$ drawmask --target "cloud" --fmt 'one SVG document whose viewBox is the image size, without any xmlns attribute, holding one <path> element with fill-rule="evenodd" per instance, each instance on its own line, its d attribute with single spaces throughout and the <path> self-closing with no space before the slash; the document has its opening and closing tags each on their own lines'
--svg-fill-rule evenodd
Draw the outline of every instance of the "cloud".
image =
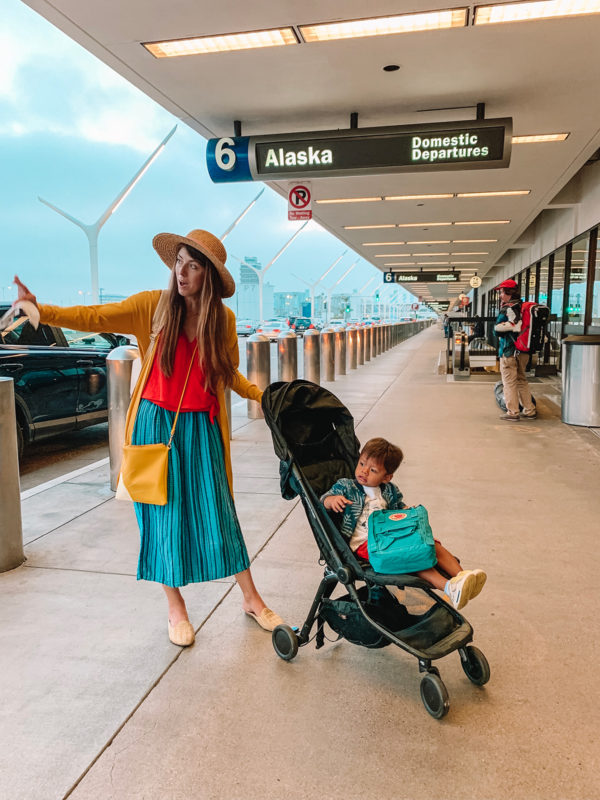
<svg viewBox="0 0 600 800">
<path fill-rule="evenodd" d="M 173 117 L 123 78 L 22 4 L 13 0 L 2 0 L 7 12 L 0 38 L 0 136 L 13 137 L 41 132 L 77 136 L 91 141 L 131 147 L 140 152 L 150 151 L 173 123 Z"/>
</svg>

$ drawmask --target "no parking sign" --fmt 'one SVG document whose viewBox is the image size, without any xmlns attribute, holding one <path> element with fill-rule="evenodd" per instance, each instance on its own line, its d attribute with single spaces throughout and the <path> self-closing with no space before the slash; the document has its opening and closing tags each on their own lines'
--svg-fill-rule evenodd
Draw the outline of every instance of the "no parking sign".
<svg viewBox="0 0 600 800">
<path fill-rule="evenodd" d="M 312 198 L 311 185 L 309 181 L 301 183 L 290 183 L 288 190 L 288 220 L 308 220 L 312 219 Z"/>
</svg>

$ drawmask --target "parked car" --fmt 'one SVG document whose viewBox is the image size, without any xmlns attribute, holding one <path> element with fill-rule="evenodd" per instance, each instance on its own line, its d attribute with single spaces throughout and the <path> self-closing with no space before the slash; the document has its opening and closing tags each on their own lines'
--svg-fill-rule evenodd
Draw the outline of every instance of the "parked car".
<svg viewBox="0 0 600 800">
<path fill-rule="evenodd" d="M 246 319 L 236 319 L 236 331 L 239 336 L 250 336 L 256 332 L 256 323 L 250 320 Z"/>
<path fill-rule="evenodd" d="M 26 317 L 22 316 L 13 321 L 0 335 L 0 376 L 13 378 L 14 382 L 19 456 L 27 445 L 40 439 L 104 422 L 108 419 L 107 400 L 106 357 L 115 346 L 130 344 L 130 340 L 125 336 L 108 333 L 85 333 L 41 324 L 36 331 Z"/>
<path fill-rule="evenodd" d="M 290 328 L 297 334 L 302 334 L 306 330 L 314 326 L 309 317 L 292 316 L 288 318 L 287 322 Z"/>
<path fill-rule="evenodd" d="M 285 321 L 280 319 L 270 319 L 258 324 L 256 331 L 258 333 L 268 337 L 270 341 L 276 341 L 280 332 L 290 329 Z"/>
</svg>

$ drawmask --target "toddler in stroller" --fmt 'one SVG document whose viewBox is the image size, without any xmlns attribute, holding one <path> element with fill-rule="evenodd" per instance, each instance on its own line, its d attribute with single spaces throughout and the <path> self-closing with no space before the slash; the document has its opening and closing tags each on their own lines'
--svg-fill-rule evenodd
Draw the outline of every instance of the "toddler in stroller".
<svg viewBox="0 0 600 800">
<path fill-rule="evenodd" d="M 406 508 L 402 494 L 396 485 L 391 482 L 395 472 L 404 458 L 401 449 L 382 438 L 375 438 L 366 442 L 359 455 L 354 480 L 342 477 L 321 497 L 321 501 L 327 509 L 343 515 L 339 531 L 349 539 L 350 549 L 368 563 L 368 517 L 376 510 Z M 479 594 L 487 578 L 483 569 L 462 570 L 460 563 L 437 539 L 435 543 L 435 564 L 426 569 L 412 572 L 443 592 L 456 609 L 461 609 L 473 598 Z"/>
<path fill-rule="evenodd" d="M 417 658 L 420 673 L 424 673 L 420 686 L 421 698 L 427 711 L 435 718 L 442 718 L 449 710 L 448 692 L 433 661 L 455 651 L 459 653 L 463 670 L 472 683 L 482 687 L 490 678 L 488 662 L 479 649 L 471 645 L 474 630 L 456 607 L 437 595 L 430 583 L 413 574 L 392 575 L 376 573 L 369 564 L 359 559 L 319 499 L 341 478 L 353 479 L 361 447 L 354 433 L 353 418 L 340 400 L 327 390 L 311 382 L 298 380 L 288 383 L 272 383 L 263 393 L 262 404 L 265 420 L 270 427 L 275 451 L 280 460 L 281 492 L 285 499 L 300 498 L 322 559 L 327 566 L 305 621 L 298 631 L 284 624 L 276 627 L 272 635 L 275 651 L 283 660 L 292 660 L 300 648 L 315 638 L 317 649 L 325 644 L 324 624 L 348 641 L 369 648 L 378 648 L 393 644 Z M 424 613 L 412 614 L 389 593 L 388 586 L 404 589 L 409 586 L 421 591 L 429 602 Z M 346 593 L 334 598 L 334 590 L 341 585 Z M 316 634 L 311 638 L 311 632 L 316 625 Z"/>
</svg>

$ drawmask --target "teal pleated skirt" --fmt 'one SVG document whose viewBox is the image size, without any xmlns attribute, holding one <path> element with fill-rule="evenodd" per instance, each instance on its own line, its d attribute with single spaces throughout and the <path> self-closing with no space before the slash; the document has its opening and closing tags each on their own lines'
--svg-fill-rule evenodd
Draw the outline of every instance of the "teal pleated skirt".
<svg viewBox="0 0 600 800">
<path fill-rule="evenodd" d="M 212 425 L 207 412 L 181 412 L 169 456 L 168 483 L 168 503 L 164 506 L 134 503 L 140 532 L 141 542 L 137 576 L 139 580 L 155 581 L 172 587 L 224 578 L 245 570 L 250 564 L 227 479 L 221 434 L 217 421 Z M 132 444 L 167 443 L 175 414 L 145 399 L 140 402 L 132 437 Z"/>
</svg>

